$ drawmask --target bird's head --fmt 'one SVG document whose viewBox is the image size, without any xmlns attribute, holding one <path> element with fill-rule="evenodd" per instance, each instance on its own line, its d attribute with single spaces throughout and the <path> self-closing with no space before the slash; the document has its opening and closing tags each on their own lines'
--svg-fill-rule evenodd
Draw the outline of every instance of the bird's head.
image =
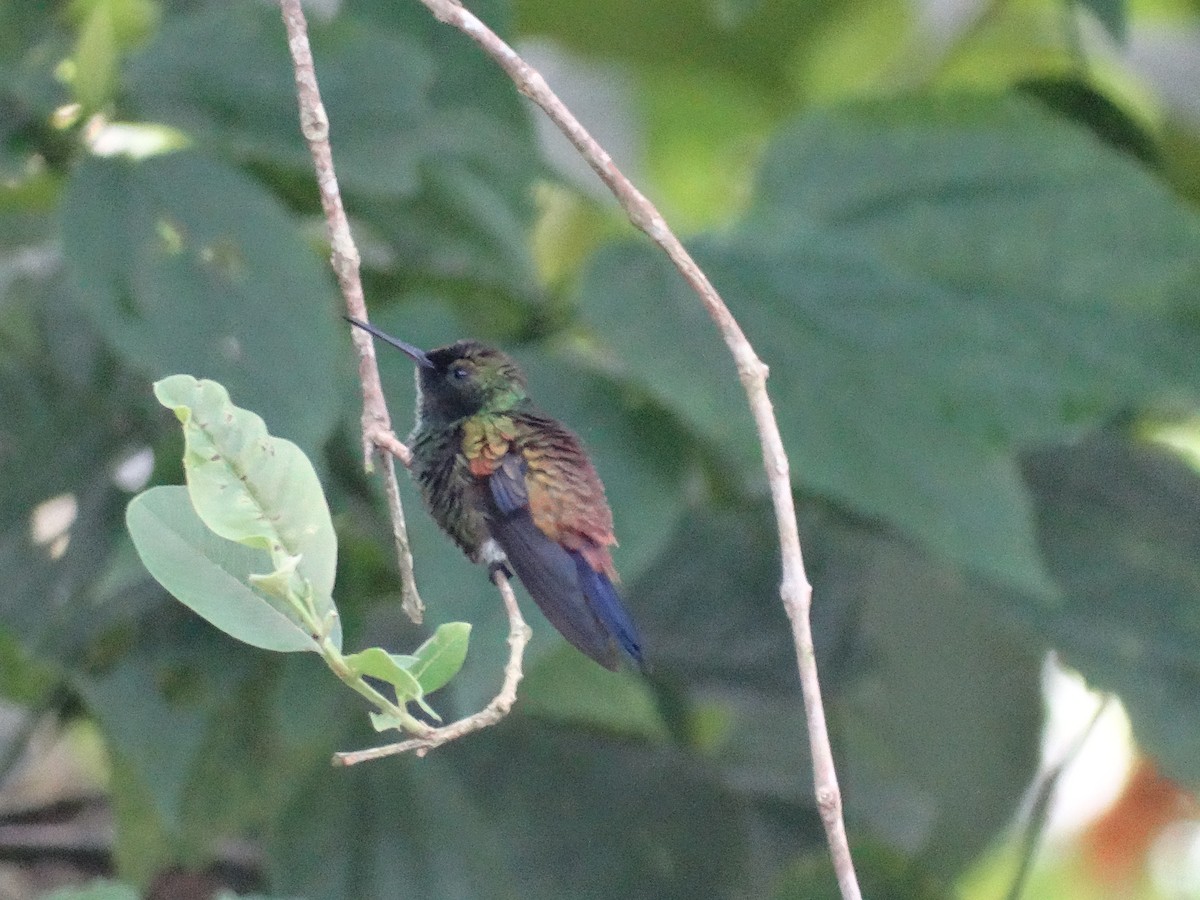
<svg viewBox="0 0 1200 900">
<path fill-rule="evenodd" d="M 501 351 L 474 340 L 463 340 L 427 352 L 384 333 L 368 323 L 353 319 L 348 320 L 402 351 L 417 364 L 417 379 L 420 419 L 427 424 L 449 423 L 477 413 L 498 413 L 510 410 L 527 398 L 525 377 L 513 360 Z"/>
</svg>

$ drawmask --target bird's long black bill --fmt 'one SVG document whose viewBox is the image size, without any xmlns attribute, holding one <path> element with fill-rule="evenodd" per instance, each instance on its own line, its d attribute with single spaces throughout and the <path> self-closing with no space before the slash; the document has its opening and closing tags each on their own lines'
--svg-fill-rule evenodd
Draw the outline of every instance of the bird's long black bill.
<svg viewBox="0 0 1200 900">
<path fill-rule="evenodd" d="M 342 316 L 350 323 L 361 328 L 377 338 L 400 350 L 413 360 L 417 364 L 426 368 L 434 368 L 433 364 L 424 351 L 408 343 L 391 336 L 367 322 L 348 316 Z"/>
</svg>

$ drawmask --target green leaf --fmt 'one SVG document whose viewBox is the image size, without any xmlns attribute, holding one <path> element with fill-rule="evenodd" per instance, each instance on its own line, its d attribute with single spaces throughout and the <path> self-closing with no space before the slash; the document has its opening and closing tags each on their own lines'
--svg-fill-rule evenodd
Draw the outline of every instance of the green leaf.
<svg viewBox="0 0 1200 900">
<path fill-rule="evenodd" d="M 839 771 L 847 797 L 847 814 L 890 845 L 917 854 L 929 872 L 948 877 L 961 871 L 1007 827 L 1038 770 L 1043 713 L 1041 673 L 1047 645 L 1035 635 L 1008 622 L 1007 597 L 920 554 L 912 546 L 885 536 L 861 536 L 843 543 L 841 557 L 822 579 L 821 602 L 852 610 L 856 626 L 851 645 L 859 656 L 859 671 L 829 703 L 841 751 Z"/>
<path fill-rule="evenodd" d="M 1200 284 L 1193 262 L 1200 254 L 1200 222 L 1137 165 L 1030 103 L 1004 97 L 966 96 L 855 104 L 813 114 L 778 137 L 766 158 L 755 204 L 733 232 L 698 242 L 694 251 L 771 370 L 769 386 L 797 484 L 888 522 L 945 557 L 1028 592 L 1053 596 L 1037 547 L 1031 506 L 1015 460 L 1021 445 L 1075 437 L 1131 407 L 1149 407 L 1169 396 L 1193 396 L 1200 377 L 1191 337 L 1179 325 L 1176 312 Z M 614 248 L 600 254 L 580 284 L 581 304 L 628 375 L 730 456 L 739 471 L 760 479 L 761 462 L 749 413 L 727 351 L 694 295 L 656 252 L 640 246 Z M 1131 266 L 1115 248 L 1139 248 L 1139 265 Z M 637 309 L 639 328 L 628 328 L 629 309 Z"/>
<path fill-rule="evenodd" d="M 482 312 L 497 311 L 497 292 L 525 299 L 537 291 L 525 233 L 533 215 L 531 186 L 540 169 L 529 117 L 518 96 L 468 39 L 448 34 L 426 11 L 397 4 L 343 3 L 331 21 L 310 18 L 310 39 L 320 70 L 322 95 L 336 147 L 339 179 L 357 215 L 356 231 L 367 269 L 377 269 L 404 285 L 438 279 L 442 294 L 452 285 Z M 131 89 L 142 117 L 171 123 L 236 157 L 296 174 L 310 184 L 312 168 L 298 126 L 293 76 L 276 9 L 255 4 L 209 3 L 165 26 L 156 42 L 131 64 Z M 275 178 L 294 197 L 294 184 Z"/>
<path fill-rule="evenodd" d="M 956 871 L 1005 827 L 1037 766 L 1041 718 L 1040 671 L 1046 643 L 1007 623 L 1008 596 L 941 563 L 887 531 L 801 497 L 803 546 L 814 593 L 812 622 L 823 693 L 850 816 L 869 832 L 921 856 L 938 875 Z M 678 528 L 660 562 L 636 581 L 631 596 L 641 612 L 648 657 L 662 683 L 682 682 L 686 702 L 671 724 L 718 766 L 726 784 L 743 793 L 793 804 L 811 804 L 804 718 L 796 672 L 796 652 L 780 597 L 778 562 L 762 549 L 775 543 L 770 505 L 761 502 L 723 510 L 697 510 Z"/>
<path fill-rule="evenodd" d="M 182 421 L 186 443 L 184 462 L 190 499 L 206 525 L 222 538 L 269 550 L 282 566 L 282 555 L 300 558 L 295 564 L 296 573 L 311 584 L 317 615 L 323 619 L 336 612 L 332 598 L 337 552 L 336 537 L 322 488 L 310 461 L 294 443 L 269 435 L 262 417 L 233 405 L 225 388 L 217 383 L 178 374 L 155 383 L 155 396 Z"/>
<path fill-rule="evenodd" d="M 271 564 L 267 554 L 221 538 L 213 534 L 195 512 L 184 486 L 162 486 L 149 489 L 129 503 L 125 523 L 146 568 L 174 597 L 221 630 L 241 641 L 263 649 L 284 652 L 319 649 L 295 613 L 286 603 L 266 594 L 259 594 L 246 585 L 251 574 Z M 332 636 L 340 643 L 340 629 Z"/>
<path fill-rule="evenodd" d="M 439 625 L 434 634 L 413 652 L 414 662 L 407 668 L 418 681 L 424 694 L 428 694 L 446 685 L 460 670 L 466 658 L 471 627 L 467 622 L 452 622 Z"/>
<path fill-rule="evenodd" d="M 406 657 L 395 657 L 381 648 L 373 647 L 345 657 L 345 662 L 355 674 L 367 676 L 388 682 L 396 688 L 398 702 L 402 703 L 422 697 L 422 688 L 416 678 L 404 664 Z"/>
<path fill-rule="evenodd" d="M 141 55 L 130 65 L 129 88 L 143 118 L 168 123 L 191 133 L 207 143 L 223 144 L 238 157 L 284 165 L 311 177 L 312 163 L 301 135 L 297 113 L 294 77 L 276 9 L 254 4 L 209 3 L 189 15 L 173 17 Z M 319 60 L 321 93 L 336 144 L 338 177 L 343 189 L 375 194 L 410 195 L 419 187 L 418 165 L 428 146 L 426 130 L 432 114 L 429 97 L 433 63 L 430 52 L 407 35 L 366 27 L 344 15 L 330 24 L 312 19 L 310 33 L 314 57 Z"/>
<path fill-rule="evenodd" d="M 806 116 L 781 133 L 764 160 L 753 208 L 746 218 L 746 235 L 786 243 L 816 230 L 845 239 L 856 237 L 890 269 L 931 287 L 949 290 L 963 308 L 964 325 L 980 330 L 988 321 L 1032 328 L 1032 335 L 1001 333 L 991 342 L 995 349 L 1030 357 L 1041 372 L 1057 376 L 1040 390 L 1025 379 L 992 385 L 993 404 L 1013 386 L 1024 392 L 1007 400 L 1006 416 L 1016 416 L 1019 398 L 1034 401 L 1026 427 L 1054 414 L 1052 421 L 1070 417 L 1072 410 L 1051 405 L 1064 392 L 1063 375 L 1077 394 L 1075 418 L 1093 422 L 1100 414 L 1085 401 L 1091 341 L 1106 351 L 1121 349 L 1120 336 L 1135 342 L 1096 374 L 1128 390 L 1180 363 L 1169 334 L 1163 335 L 1164 312 L 1186 295 L 1197 274 L 1188 257 L 1200 243 L 1200 220 L 1147 168 L 1098 141 L 1092 133 L 1047 112 L 1043 105 L 1016 94 L 954 93 L 886 102 L 846 104 Z M 1161 340 L 1168 357 L 1154 366 L 1138 355 L 1154 340 Z M 1062 333 L 1069 342 L 1057 355 L 1047 354 L 1041 342 Z M 1128 266 L 1116 250 L 1139 251 L 1139 266 Z M 1103 329 L 1111 318 L 1120 330 L 1115 337 Z M 1014 303 L 1007 321 L 1001 301 Z M 1021 300 L 1024 291 L 1042 301 Z"/>
<path fill-rule="evenodd" d="M 743 687 L 770 691 L 795 669 L 795 652 L 778 592 L 779 564 L 773 548 L 777 541 L 772 513 L 764 504 L 719 510 L 704 508 L 692 509 L 675 527 L 654 564 L 632 582 L 628 591 L 631 610 L 644 627 L 648 657 L 653 667 L 666 669 L 691 682 L 735 682 Z M 818 552 L 805 542 L 806 556 Z"/>
<path fill-rule="evenodd" d="M 133 367 L 158 377 L 185 370 L 218 380 L 241 398 L 250 398 L 275 429 L 315 456 L 331 431 L 338 414 L 335 404 L 337 334 L 329 304 L 333 295 L 328 272 L 301 239 L 296 224 L 258 184 L 230 168 L 192 152 L 176 152 L 135 161 L 124 158 L 87 158 L 72 171 L 61 215 L 65 259 L 75 295 L 108 340 Z"/>
<path fill-rule="evenodd" d="M 1200 784 L 1200 761 L 1196 753 L 1196 736 L 1200 731 L 1200 714 L 1193 700 L 1200 688 L 1200 621 L 1196 613 L 1200 591 L 1200 531 L 1194 511 L 1200 508 L 1200 475 L 1166 450 L 1103 433 L 1072 447 L 1043 450 L 1029 455 L 1024 470 L 1037 499 L 1039 532 L 1051 569 L 1064 586 L 1065 604 L 1053 614 L 1027 609 L 1025 614 L 1051 635 L 1065 662 L 1078 670 L 1096 687 L 1117 692 L 1128 710 L 1139 746 L 1152 755 L 1167 775 L 1192 786 Z"/>
<path fill-rule="evenodd" d="M 426 713 L 441 722 L 441 718 L 424 700 L 425 695 L 442 687 L 459 671 L 465 659 L 471 626 L 467 622 L 444 623 L 411 655 L 390 654 L 380 648 L 370 648 L 346 658 L 346 662 L 356 674 L 365 675 L 385 681 L 395 686 L 398 703 L 417 702 Z M 400 720 L 385 713 L 371 713 L 371 719 L 376 730 L 381 731 L 405 726 Z"/>
</svg>

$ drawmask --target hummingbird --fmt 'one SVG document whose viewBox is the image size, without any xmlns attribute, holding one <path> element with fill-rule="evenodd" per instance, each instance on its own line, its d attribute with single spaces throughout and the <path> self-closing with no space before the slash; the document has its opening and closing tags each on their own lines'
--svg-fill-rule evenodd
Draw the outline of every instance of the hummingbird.
<svg viewBox="0 0 1200 900">
<path fill-rule="evenodd" d="M 416 364 L 417 414 L 415 427 L 407 439 L 412 451 L 412 471 L 424 503 L 441 529 L 475 562 L 516 575 L 552 625 L 576 648 L 609 670 L 618 670 L 622 650 L 640 669 L 643 665 L 641 640 L 614 584 L 619 581 L 609 548 L 617 543 L 604 488 L 577 435 L 538 409 L 530 399 L 524 374 L 507 354 L 480 342 L 466 339 L 427 352 L 387 334 L 364 321 L 345 316 L 349 322 L 405 353 Z"/>
</svg>

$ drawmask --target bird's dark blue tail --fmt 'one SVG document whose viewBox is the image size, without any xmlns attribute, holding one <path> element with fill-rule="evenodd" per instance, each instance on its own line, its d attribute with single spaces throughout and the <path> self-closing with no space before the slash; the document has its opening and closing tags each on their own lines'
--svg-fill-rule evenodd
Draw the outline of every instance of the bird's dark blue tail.
<svg viewBox="0 0 1200 900">
<path fill-rule="evenodd" d="M 535 525 L 526 508 L 493 520 L 492 531 L 518 578 L 549 620 L 570 643 L 606 668 L 616 670 L 620 665 L 618 649 L 625 652 L 640 668 L 644 668 L 641 643 L 636 630 L 615 588 L 607 576 L 592 569 L 580 553 L 566 549 L 545 536 Z"/>
<path fill-rule="evenodd" d="M 578 551 L 569 551 L 575 562 L 581 587 L 591 609 L 606 630 L 616 641 L 619 647 L 642 669 L 644 664 L 640 637 L 615 587 L 605 573 L 595 571 Z"/>
</svg>

